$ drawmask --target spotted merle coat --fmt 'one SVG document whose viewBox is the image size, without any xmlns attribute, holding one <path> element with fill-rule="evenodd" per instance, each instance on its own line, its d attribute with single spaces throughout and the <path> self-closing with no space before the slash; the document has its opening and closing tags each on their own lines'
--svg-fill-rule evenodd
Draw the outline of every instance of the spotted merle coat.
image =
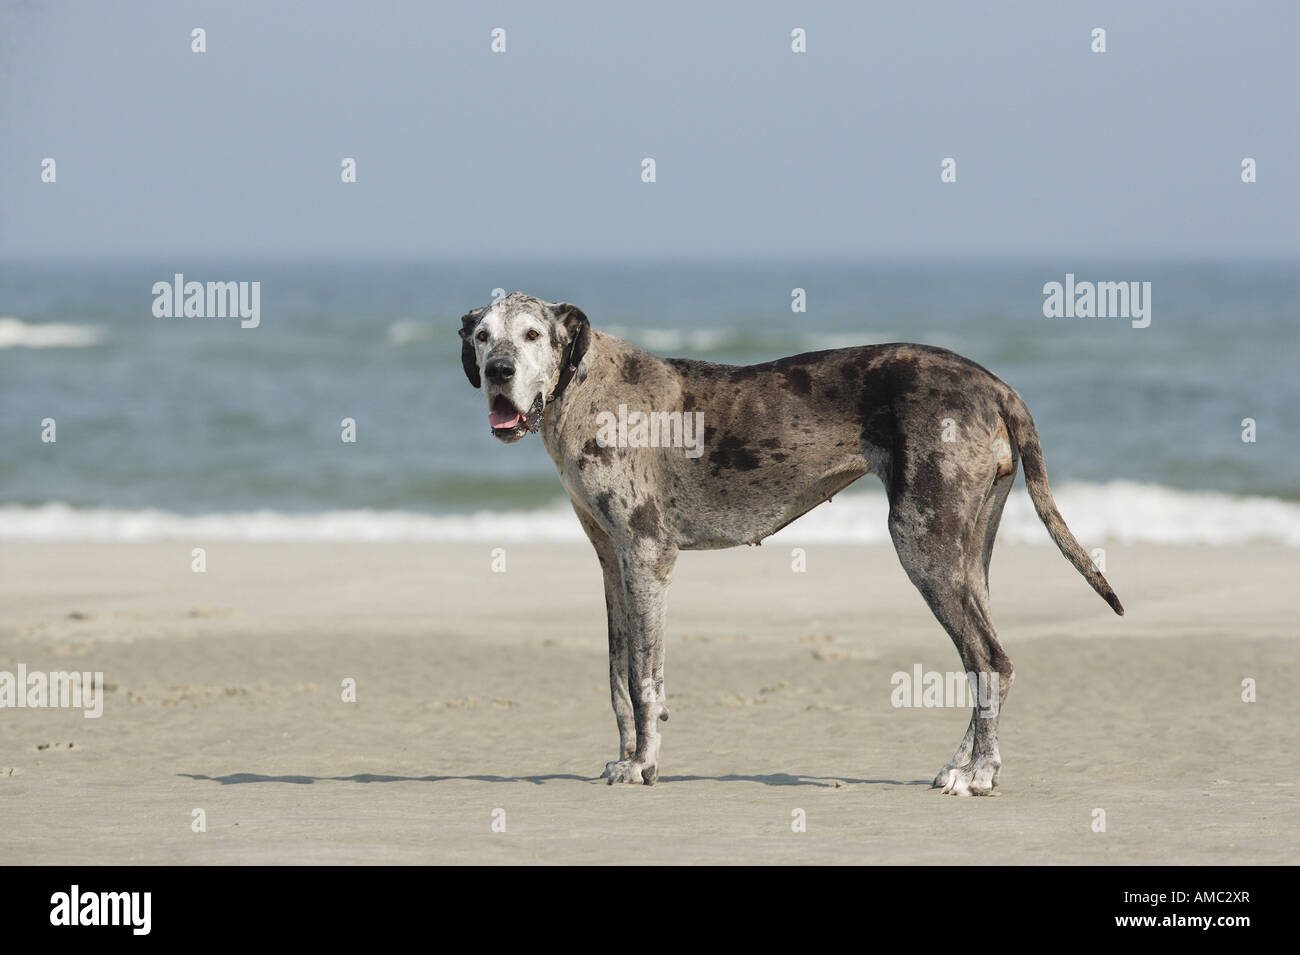
<svg viewBox="0 0 1300 955">
<path fill-rule="evenodd" d="M 989 619 L 987 572 L 999 519 L 1020 462 L 1037 512 L 1063 554 L 1119 615 L 1121 602 L 1066 526 L 1052 500 L 1037 431 L 1024 402 L 1012 388 L 976 363 L 941 348 L 899 343 L 826 350 L 740 367 L 686 359 L 663 359 L 593 329 L 580 309 L 516 293 L 463 316 L 462 360 L 470 382 L 486 392 L 493 435 L 508 443 L 539 432 L 603 570 L 608 619 L 611 694 L 620 736 L 618 757 L 603 772 L 610 782 L 654 782 L 658 774 L 659 722 L 668 718 L 664 685 L 663 603 L 678 551 L 757 544 L 869 472 L 883 481 L 890 505 L 888 527 L 902 566 L 958 648 L 964 671 L 996 679 L 995 705 L 977 709 L 955 754 L 933 783 L 953 794 L 987 794 L 998 784 L 998 716 L 1015 674 Z M 598 440 L 600 415 L 622 405 L 634 410 L 701 412 L 704 424 L 702 456 L 689 457 L 678 447 L 617 447 Z"/>
</svg>

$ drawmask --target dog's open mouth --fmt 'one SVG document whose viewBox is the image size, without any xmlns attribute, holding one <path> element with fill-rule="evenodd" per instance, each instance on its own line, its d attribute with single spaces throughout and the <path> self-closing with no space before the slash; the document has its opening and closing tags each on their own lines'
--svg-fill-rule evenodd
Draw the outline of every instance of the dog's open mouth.
<svg viewBox="0 0 1300 955">
<path fill-rule="evenodd" d="M 522 437 L 526 433 L 536 433 L 541 423 L 543 404 L 542 396 L 539 392 L 527 412 L 522 412 L 504 395 L 497 396 L 490 410 L 489 417 L 492 433 L 502 439 Z"/>
</svg>

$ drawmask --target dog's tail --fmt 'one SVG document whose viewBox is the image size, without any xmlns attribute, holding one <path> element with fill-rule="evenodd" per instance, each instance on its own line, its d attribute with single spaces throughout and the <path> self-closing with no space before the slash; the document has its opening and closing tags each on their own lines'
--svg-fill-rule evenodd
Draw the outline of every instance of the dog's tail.
<svg viewBox="0 0 1300 955">
<path fill-rule="evenodd" d="M 1026 405 L 1017 393 L 1008 386 L 1002 396 L 1001 405 L 1002 415 L 1021 458 L 1027 487 L 1036 511 L 1051 537 L 1062 553 L 1118 615 L 1123 615 L 1124 610 L 1116 594 L 1071 532 L 1058 511 L 1051 493 L 1038 432 Z"/>
</svg>

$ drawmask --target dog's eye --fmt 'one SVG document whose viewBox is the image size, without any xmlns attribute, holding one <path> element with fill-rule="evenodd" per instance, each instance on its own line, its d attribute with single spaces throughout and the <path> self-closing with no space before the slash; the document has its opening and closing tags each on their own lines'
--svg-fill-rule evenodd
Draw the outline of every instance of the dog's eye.
<svg viewBox="0 0 1300 955">
<path fill-rule="evenodd" d="M 525 338 L 529 341 L 535 341 L 540 337 L 540 333 L 535 329 L 529 329 L 526 333 Z"/>
<path fill-rule="evenodd" d="M 486 342 L 488 338 L 488 334 L 486 330 L 480 330 L 476 336 L 477 340 L 481 342 Z"/>
</svg>

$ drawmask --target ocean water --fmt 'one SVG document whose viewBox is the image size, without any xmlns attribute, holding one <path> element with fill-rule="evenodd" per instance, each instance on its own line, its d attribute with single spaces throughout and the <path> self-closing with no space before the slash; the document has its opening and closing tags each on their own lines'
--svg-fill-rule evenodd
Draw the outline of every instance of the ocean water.
<svg viewBox="0 0 1300 955">
<path fill-rule="evenodd" d="M 462 312 L 489 301 L 496 288 L 575 302 L 598 327 L 661 354 L 749 364 L 822 347 L 908 340 L 948 347 L 988 367 L 1020 392 L 1035 415 L 1060 508 L 1081 539 L 1210 543 L 1269 541 L 1300 547 L 1300 274 L 1294 262 L 1189 265 L 1067 262 L 1034 264 L 578 263 L 397 265 L 178 262 L 80 265 L 0 264 L 0 539 L 580 539 L 553 467 L 536 437 L 505 447 L 489 436 L 485 403 L 462 376 L 456 332 Z M 241 329 L 238 319 L 154 317 L 152 286 L 178 272 L 193 281 L 260 281 L 260 325 Z M 1043 284 L 1075 280 L 1151 282 L 1151 323 L 1144 329 L 1118 318 L 1045 318 Z M 782 540 L 886 541 L 883 493 L 868 478 L 781 533 Z M 1046 542 L 1021 486 L 1008 504 L 1002 537 Z M 339 440 L 343 418 L 356 419 L 356 443 Z M 806 290 L 807 312 L 791 311 L 791 290 Z M 40 440 L 46 418 L 56 421 L 56 442 Z M 1241 441 L 1245 418 L 1255 420 L 1256 441 Z"/>
</svg>

